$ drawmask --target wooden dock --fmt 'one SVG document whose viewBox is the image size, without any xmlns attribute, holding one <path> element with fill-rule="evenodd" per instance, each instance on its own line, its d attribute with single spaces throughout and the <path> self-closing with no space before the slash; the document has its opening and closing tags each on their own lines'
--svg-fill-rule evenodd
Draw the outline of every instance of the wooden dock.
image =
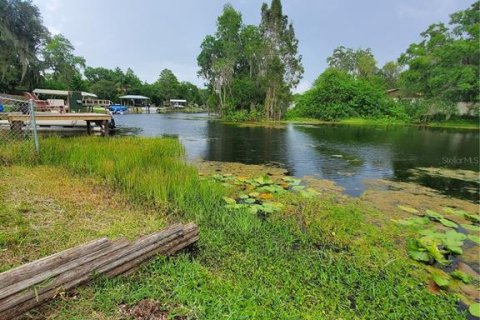
<svg viewBox="0 0 480 320">
<path fill-rule="evenodd" d="M 86 113 L 67 113 L 59 114 L 61 113 L 43 112 L 37 112 L 35 116 L 36 121 L 46 120 L 51 121 L 85 121 L 87 125 L 87 133 L 90 134 L 92 133 L 92 123 L 93 123 L 99 126 L 101 130 L 101 134 L 108 137 L 110 129 L 109 124 L 112 119 L 112 115 L 108 114 Z M 11 130 L 20 130 L 24 123 L 31 120 L 31 116 L 28 114 L 15 113 L 11 113 L 6 116 L 10 124 Z"/>
</svg>

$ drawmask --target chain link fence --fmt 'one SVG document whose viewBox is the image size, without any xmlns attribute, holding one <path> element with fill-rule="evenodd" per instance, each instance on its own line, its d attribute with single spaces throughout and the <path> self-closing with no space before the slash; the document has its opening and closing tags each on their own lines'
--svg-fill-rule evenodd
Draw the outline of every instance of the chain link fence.
<svg viewBox="0 0 480 320">
<path fill-rule="evenodd" d="M 0 161 L 5 163 L 14 162 L 31 162 L 39 152 L 39 144 L 37 132 L 37 128 L 35 118 L 35 104 L 33 100 L 27 100 L 17 96 L 4 95 L 0 94 Z"/>
</svg>

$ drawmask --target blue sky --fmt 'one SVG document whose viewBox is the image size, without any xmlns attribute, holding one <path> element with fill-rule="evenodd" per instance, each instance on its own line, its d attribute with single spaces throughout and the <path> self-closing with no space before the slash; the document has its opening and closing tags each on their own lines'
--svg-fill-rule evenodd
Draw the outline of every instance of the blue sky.
<svg viewBox="0 0 480 320">
<path fill-rule="evenodd" d="M 216 20 L 226 1 L 214 0 L 64 0 L 32 0 L 40 8 L 45 24 L 52 33 L 62 33 L 75 45 L 77 54 L 85 57 L 88 65 L 112 68 L 118 66 L 125 70 L 130 66 L 143 81 L 154 82 L 163 68 L 170 68 L 181 81 L 189 81 L 202 86 L 203 80 L 196 77 L 197 69 L 196 59 L 201 42 L 206 35 L 214 33 Z M 419 34 L 434 22 L 447 22 L 451 13 L 470 7 L 472 0 L 293 0 L 283 0 L 284 11 L 293 23 L 299 42 L 299 50 L 303 57 L 305 75 L 296 91 L 305 91 L 326 66 L 326 59 L 338 45 L 355 48 L 372 48 L 380 67 L 387 61 L 396 59 L 410 43 L 420 40 Z M 259 24 L 262 0 L 231 0 L 231 4 L 242 13 L 244 24 Z"/>
</svg>

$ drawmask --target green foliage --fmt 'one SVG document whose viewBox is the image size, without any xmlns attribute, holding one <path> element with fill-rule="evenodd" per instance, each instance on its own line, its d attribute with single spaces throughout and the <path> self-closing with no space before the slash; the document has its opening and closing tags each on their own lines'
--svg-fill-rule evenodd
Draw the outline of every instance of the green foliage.
<svg viewBox="0 0 480 320">
<path fill-rule="evenodd" d="M 382 86 L 376 82 L 364 79 L 358 79 L 344 71 L 334 68 L 325 70 L 315 82 L 315 86 L 297 99 L 295 107 L 291 113 L 298 116 L 315 118 L 325 120 L 336 120 L 349 117 L 379 117 L 388 113 L 387 108 L 389 101 L 385 94 Z"/>
<path fill-rule="evenodd" d="M 327 60 L 329 67 L 341 70 L 351 75 L 356 78 L 370 79 L 376 76 L 378 70 L 374 56 L 370 48 L 354 50 L 343 46 L 338 46 L 333 52 L 331 56 L 327 58 Z"/>
<path fill-rule="evenodd" d="M 48 39 L 42 51 L 46 72 L 45 83 L 44 85 L 48 88 L 56 89 L 79 90 L 84 90 L 85 88 L 81 81 L 81 73 L 85 66 L 85 58 L 73 55 L 74 48 L 70 41 L 60 34 L 58 34 L 49 39 Z M 60 84 L 64 88 L 59 88 Z"/>
<path fill-rule="evenodd" d="M 408 69 L 401 74 L 401 81 L 404 88 L 412 94 L 420 94 L 427 98 L 434 98 L 438 100 L 457 102 L 461 101 L 472 102 L 479 102 L 479 91 L 480 81 L 478 77 L 480 70 L 480 50 L 478 43 L 480 36 L 480 17 L 477 13 L 480 9 L 480 2 L 476 1 L 468 9 L 452 14 L 448 28 L 443 22 L 434 24 L 421 34 L 423 42 L 411 44 L 405 53 L 399 58 L 399 62 L 408 66 Z"/>
<path fill-rule="evenodd" d="M 293 26 L 288 23 L 288 17 L 283 15 L 280 0 L 273 0 L 270 8 L 265 4 L 262 8 L 262 20 L 260 26 L 248 25 L 243 24 L 241 14 L 228 4 L 224 8 L 222 13 L 217 20 L 217 30 L 215 34 L 206 36 L 201 45 L 201 51 L 197 58 L 200 69 L 198 74 L 208 81 L 208 87 L 212 95 L 216 95 L 217 108 L 208 107 L 218 111 L 222 117 L 228 120 L 250 120 L 259 118 L 257 114 L 257 106 L 263 104 L 264 117 L 268 119 L 280 119 L 287 108 L 290 101 L 290 91 L 297 85 L 303 71 L 301 60 L 297 53 L 298 42 L 295 37 Z M 208 98 L 211 105 L 216 101 L 212 98 Z"/>
<path fill-rule="evenodd" d="M 386 88 L 392 89 L 393 88 L 397 88 L 399 85 L 399 80 L 402 67 L 397 62 L 393 61 L 389 61 L 379 70 L 379 74 Z"/>
<path fill-rule="evenodd" d="M 12 1 L 8 0 L 0 0 L 0 91 L 9 91 L 21 86 L 30 89 L 36 86 L 40 81 L 41 77 L 40 72 L 42 69 L 41 62 L 38 57 L 40 53 L 40 49 L 49 35 L 48 30 L 43 26 L 42 19 L 38 7 L 33 4 L 29 1 L 17 0 Z"/>
<path fill-rule="evenodd" d="M 476 317 L 480 317 L 480 303 L 473 303 L 473 304 L 469 306 L 469 310 L 470 314 Z"/>
</svg>

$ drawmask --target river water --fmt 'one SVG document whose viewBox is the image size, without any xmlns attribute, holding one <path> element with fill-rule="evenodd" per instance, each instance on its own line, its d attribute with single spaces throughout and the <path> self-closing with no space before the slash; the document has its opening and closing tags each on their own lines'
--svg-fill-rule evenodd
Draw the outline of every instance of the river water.
<svg viewBox="0 0 480 320">
<path fill-rule="evenodd" d="M 201 159 L 218 161 L 239 162 L 247 164 L 272 164 L 286 168 L 290 174 L 298 177 L 309 176 L 331 180 L 344 188 L 346 193 L 352 196 L 359 196 L 365 189 L 363 181 L 373 179 L 387 179 L 403 181 L 414 181 L 449 195 L 475 201 L 479 201 L 479 185 L 475 182 L 468 182 L 451 178 L 418 176 L 413 174 L 411 169 L 422 167 L 438 167 L 479 171 L 479 155 L 480 133 L 475 130 L 465 130 L 393 126 L 387 127 L 332 125 L 299 125 L 291 124 L 275 127 L 247 126 L 229 125 L 212 119 L 206 114 L 194 114 L 173 113 L 169 114 L 127 114 L 114 116 L 121 135 L 162 136 L 176 137 L 184 144 L 189 160 Z"/>
</svg>

